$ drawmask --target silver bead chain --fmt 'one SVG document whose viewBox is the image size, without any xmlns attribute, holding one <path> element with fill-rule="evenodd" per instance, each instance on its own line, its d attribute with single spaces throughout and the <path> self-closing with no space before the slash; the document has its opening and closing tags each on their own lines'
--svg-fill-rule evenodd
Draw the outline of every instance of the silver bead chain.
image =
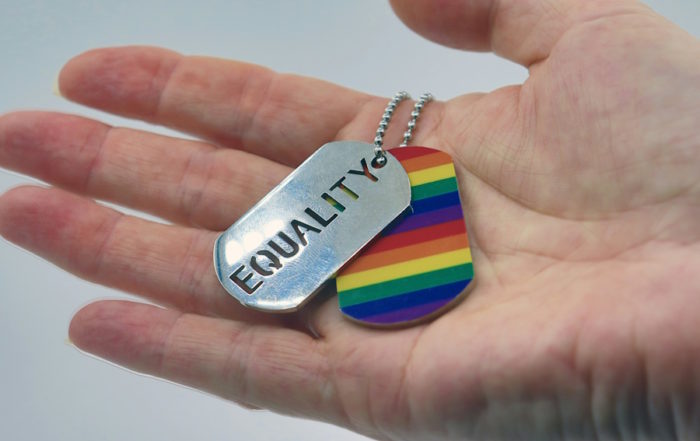
<svg viewBox="0 0 700 441">
<path fill-rule="evenodd" d="M 404 91 L 398 91 L 392 98 L 387 105 L 378 126 L 374 140 L 374 149 L 377 160 L 382 163 L 386 160 L 385 153 L 383 149 L 383 138 L 386 130 L 390 122 L 397 105 L 403 100 L 410 99 L 410 95 Z M 426 104 L 434 99 L 433 95 L 429 93 L 423 93 L 415 104 L 408 125 L 408 127 L 403 136 L 403 143 L 399 146 L 406 146 L 410 140 L 416 127 L 418 119 L 421 113 L 423 108 Z"/>
<path fill-rule="evenodd" d="M 427 92 L 422 94 L 419 98 L 419 100 L 415 103 L 414 108 L 411 114 L 411 118 L 408 124 L 408 128 L 404 134 L 403 141 L 400 145 L 400 147 L 406 146 L 411 139 L 417 123 L 419 117 L 423 108 L 426 104 L 434 99 L 433 95 Z"/>
<path fill-rule="evenodd" d="M 387 105 L 383 114 L 375 135 L 374 142 L 374 148 L 376 159 L 382 164 L 386 159 L 383 148 L 383 138 L 389 123 L 398 104 L 403 100 L 410 99 L 410 95 L 404 91 L 399 91 L 392 98 Z"/>
</svg>

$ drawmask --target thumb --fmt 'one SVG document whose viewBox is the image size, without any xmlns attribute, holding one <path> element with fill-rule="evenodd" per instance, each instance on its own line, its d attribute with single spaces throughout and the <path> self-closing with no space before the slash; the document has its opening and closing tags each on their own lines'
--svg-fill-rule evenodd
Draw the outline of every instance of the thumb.
<svg viewBox="0 0 700 441">
<path fill-rule="evenodd" d="M 586 1 L 564 0 L 554 2 L 545 0 L 389 0 L 397 15 L 407 26 L 428 39 L 453 48 L 480 51 L 490 51 L 526 66 L 546 58 L 555 44 L 566 31 L 576 24 L 606 16 L 648 10 L 643 4 L 630 0 L 611 1 L 591 0 Z"/>
</svg>

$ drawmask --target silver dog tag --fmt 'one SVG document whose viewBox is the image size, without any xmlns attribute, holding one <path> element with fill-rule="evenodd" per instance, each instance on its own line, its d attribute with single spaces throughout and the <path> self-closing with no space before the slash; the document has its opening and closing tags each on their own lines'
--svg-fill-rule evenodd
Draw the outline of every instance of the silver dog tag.
<svg viewBox="0 0 700 441">
<path fill-rule="evenodd" d="M 214 247 L 214 265 L 219 280 L 228 292 L 246 306 L 267 311 L 283 312 L 296 310 L 316 293 L 335 273 L 384 228 L 409 207 L 411 192 L 407 174 L 399 161 L 387 153 L 383 164 L 375 159 L 374 146 L 359 142 L 342 141 L 325 144 L 219 237 Z"/>
</svg>

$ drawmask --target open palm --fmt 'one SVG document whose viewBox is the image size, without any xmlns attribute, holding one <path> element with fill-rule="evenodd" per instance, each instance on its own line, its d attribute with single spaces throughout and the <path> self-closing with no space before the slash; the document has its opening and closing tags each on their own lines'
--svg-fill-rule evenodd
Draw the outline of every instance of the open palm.
<svg viewBox="0 0 700 441">
<path fill-rule="evenodd" d="M 0 234 L 86 279 L 135 293 L 166 308 L 130 302 L 100 301 L 81 310 L 71 323 L 70 336 L 79 347 L 130 368 L 200 388 L 244 404 L 332 422 L 380 439 L 527 439 L 617 437 L 644 435 L 685 438 L 700 432 L 700 342 L 697 325 L 700 308 L 700 43 L 636 2 L 513 0 L 445 0 L 438 11 L 431 1 L 393 1 L 399 16 L 421 34 L 454 47 L 492 50 L 531 69 L 527 82 L 483 95 L 472 94 L 426 107 L 414 144 L 443 149 L 454 157 L 470 234 L 476 277 L 472 291 L 456 308 L 429 324 L 396 331 L 367 330 L 342 318 L 332 293 L 323 294 L 298 314 L 279 316 L 244 309 L 221 288 L 212 268 L 212 248 L 216 237 L 321 144 L 338 139 L 370 140 L 386 100 L 310 79 L 274 73 L 261 67 L 143 47 L 100 49 L 71 59 L 59 76 L 64 97 L 107 111 L 165 125 L 207 140 L 203 143 L 110 126 L 80 117 L 44 112 L 18 112 L 0 117 L 0 166 L 36 176 L 58 188 L 22 187 L 0 197 Z M 106 200 L 155 214 L 174 223 L 170 226 L 127 216 L 91 201 Z M 400 122 L 388 131 L 387 139 L 399 139 Z M 396 121 L 405 121 L 410 105 L 398 109 Z"/>
</svg>

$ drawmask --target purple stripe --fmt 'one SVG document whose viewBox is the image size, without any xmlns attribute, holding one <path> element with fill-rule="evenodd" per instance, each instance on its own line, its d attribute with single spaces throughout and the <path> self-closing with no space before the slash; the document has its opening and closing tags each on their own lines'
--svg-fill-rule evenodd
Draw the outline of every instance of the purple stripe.
<svg viewBox="0 0 700 441">
<path fill-rule="evenodd" d="M 409 215 L 399 222 L 395 226 L 384 233 L 383 235 L 386 236 L 442 223 L 455 220 L 462 219 L 463 215 L 461 205 L 458 204 L 440 209 L 415 215 Z"/>
<path fill-rule="evenodd" d="M 437 310 L 450 302 L 454 298 L 448 298 L 425 304 L 398 310 L 391 312 L 362 318 L 361 320 L 369 323 L 386 324 L 399 323 L 417 319 L 425 316 Z"/>
</svg>

